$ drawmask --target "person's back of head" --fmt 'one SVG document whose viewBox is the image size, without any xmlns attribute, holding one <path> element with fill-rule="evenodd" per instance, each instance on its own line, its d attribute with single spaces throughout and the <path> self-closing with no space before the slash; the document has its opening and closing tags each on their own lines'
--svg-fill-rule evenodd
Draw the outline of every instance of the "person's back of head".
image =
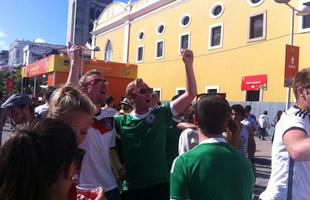
<svg viewBox="0 0 310 200">
<path fill-rule="evenodd" d="M 54 86 L 50 86 L 46 88 L 43 94 L 43 95 L 45 102 L 49 102 L 50 100 L 50 98 L 56 89 L 56 87 Z"/>
<path fill-rule="evenodd" d="M 96 113 L 96 108 L 95 106 L 86 94 L 84 94 L 78 89 L 74 87 L 69 85 L 66 85 L 56 90 L 51 98 L 50 103 L 49 110 L 47 116 L 47 117 L 57 119 L 61 119 L 65 120 L 68 116 L 66 115 L 71 114 L 73 113 L 71 112 L 79 112 L 88 114 L 92 116 Z"/>
<path fill-rule="evenodd" d="M 106 102 L 105 102 L 108 107 L 112 107 L 113 106 L 114 98 L 113 96 L 109 96 L 108 98 L 107 96 Z"/>
<path fill-rule="evenodd" d="M 241 121 L 246 117 L 246 116 L 244 107 L 240 104 L 235 104 L 231 106 L 231 110 L 232 110 L 238 114 L 240 118 L 241 119 L 235 118 L 233 118 Z"/>
<path fill-rule="evenodd" d="M 229 112 L 229 105 L 227 101 L 223 98 L 215 94 L 213 95 L 209 95 L 205 96 L 198 100 L 197 105 L 196 104 L 197 110 L 198 126 L 201 130 L 203 135 L 210 134 L 218 134 L 220 135 L 225 130 L 225 126 L 227 123 Z"/>
<path fill-rule="evenodd" d="M 59 177 L 69 179 L 68 174 L 68 170 L 77 151 L 77 143 L 75 134 L 70 126 L 59 120 L 47 119 L 42 119 L 42 120 L 31 125 L 29 129 L 18 130 L 13 137 L 12 137 L 4 143 L 0 151 L 0 200 L 40 200 L 47 199 L 48 193 L 48 189 L 55 184 Z M 60 191 L 67 191 L 64 189 L 60 189 Z"/>
<path fill-rule="evenodd" d="M 264 111 L 263 114 L 266 115 L 268 114 L 268 111 Z"/>
<path fill-rule="evenodd" d="M 252 108 L 250 105 L 246 105 L 244 108 L 244 109 L 246 113 L 250 113 L 250 112 Z"/>
</svg>

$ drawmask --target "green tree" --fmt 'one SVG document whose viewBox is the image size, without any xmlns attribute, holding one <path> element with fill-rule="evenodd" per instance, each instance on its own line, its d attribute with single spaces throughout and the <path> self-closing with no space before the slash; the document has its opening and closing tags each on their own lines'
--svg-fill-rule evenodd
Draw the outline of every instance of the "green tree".
<svg viewBox="0 0 310 200">
<path fill-rule="evenodd" d="M 15 67 L 11 70 L 7 70 L 0 71 L 0 91 L 2 91 L 4 95 L 4 96 L 8 96 L 12 94 L 20 92 L 21 90 L 22 77 L 21 74 L 21 66 L 17 67 Z M 15 82 L 15 89 L 11 92 L 7 90 L 6 85 L 6 80 L 9 78 L 14 78 Z"/>
</svg>

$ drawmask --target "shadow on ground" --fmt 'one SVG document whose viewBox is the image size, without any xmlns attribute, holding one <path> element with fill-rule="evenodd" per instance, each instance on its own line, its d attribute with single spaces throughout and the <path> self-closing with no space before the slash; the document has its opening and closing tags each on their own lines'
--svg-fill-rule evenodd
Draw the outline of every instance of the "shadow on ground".
<svg viewBox="0 0 310 200">
<path fill-rule="evenodd" d="M 253 200 L 258 200 L 259 198 L 259 196 L 265 189 L 269 179 L 271 170 L 271 161 L 270 157 L 264 156 L 256 156 L 254 159 L 255 166 L 256 170 L 256 182 L 254 194 Z"/>
</svg>

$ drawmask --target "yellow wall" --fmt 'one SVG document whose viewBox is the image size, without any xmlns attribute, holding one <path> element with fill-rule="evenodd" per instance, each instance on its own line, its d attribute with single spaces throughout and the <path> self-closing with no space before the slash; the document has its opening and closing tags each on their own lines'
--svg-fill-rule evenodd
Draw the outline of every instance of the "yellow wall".
<svg viewBox="0 0 310 200">
<path fill-rule="evenodd" d="M 124 34 L 124 30 L 121 26 L 121 28 L 116 28 L 116 29 L 101 36 L 96 39 L 96 45 L 100 47 L 101 50 L 98 52 L 96 52 L 95 57 L 98 59 L 104 59 L 104 56 L 106 44 L 108 40 L 110 40 L 112 44 L 112 61 L 117 62 L 123 62 L 123 52 Z"/>
<path fill-rule="evenodd" d="M 129 54 L 129 63 L 136 63 L 137 45 L 144 45 L 144 58 L 142 63 L 139 63 L 138 72 L 138 77 L 142 77 L 151 87 L 162 88 L 162 100 L 169 100 L 175 93 L 176 87 L 185 87 L 185 73 L 183 64 L 181 58 L 178 54 L 179 34 L 186 32 L 190 32 L 190 48 L 194 51 L 195 57 L 194 66 L 197 80 L 198 92 L 204 92 L 206 86 L 220 86 L 220 92 L 226 92 L 228 100 L 233 101 L 244 101 L 245 92 L 241 91 L 241 76 L 267 74 L 268 78 L 267 90 L 263 94 L 263 101 L 268 102 L 284 102 L 286 97 L 286 88 L 283 87 L 284 77 L 284 64 L 285 44 L 289 44 L 290 22 L 290 10 L 287 6 L 278 4 L 271 0 L 265 0 L 260 6 L 254 7 L 249 6 L 246 0 L 239 1 L 225 0 L 220 1 L 224 4 L 225 9 L 222 16 L 216 19 L 212 19 L 209 15 L 210 7 L 219 0 L 185 0 L 183 3 L 172 8 L 146 15 L 132 21 L 131 30 Z M 266 39 L 255 42 L 248 42 L 249 15 L 265 11 L 267 14 Z M 295 35 L 295 45 L 300 46 L 300 69 L 310 65 L 310 61 L 307 56 L 307 52 L 310 52 L 310 33 L 296 34 Z M 223 42 L 223 47 L 218 49 L 208 50 L 209 30 L 209 25 L 220 23 L 221 21 L 224 25 Z M 96 38 L 101 48 L 107 37 L 116 38 L 113 42 L 113 61 L 120 61 L 119 56 L 122 56 L 123 48 L 118 45 L 123 45 L 122 41 L 124 36 L 118 30 Z M 155 42 L 160 39 L 165 39 L 164 55 L 164 59 L 155 59 Z M 184 13 L 189 13 L 191 16 L 191 24 L 185 28 L 180 27 L 180 20 Z M 159 23 L 164 23 L 166 28 L 164 34 L 160 36 L 156 34 L 156 28 Z M 145 35 L 143 41 L 138 41 L 137 36 L 142 29 Z M 296 16 L 295 21 L 295 31 L 297 33 L 298 19 Z M 297 7 L 298 1 L 294 0 L 290 2 Z"/>
</svg>

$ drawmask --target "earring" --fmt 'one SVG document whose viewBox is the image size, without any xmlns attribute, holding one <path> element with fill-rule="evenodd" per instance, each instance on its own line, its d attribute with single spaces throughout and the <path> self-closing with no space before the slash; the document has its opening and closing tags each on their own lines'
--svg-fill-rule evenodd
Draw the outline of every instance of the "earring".
<svg viewBox="0 0 310 200">
<path fill-rule="evenodd" d="M 72 181 L 77 182 L 79 180 L 79 176 L 80 175 L 76 174 L 72 176 L 71 179 Z"/>
</svg>

